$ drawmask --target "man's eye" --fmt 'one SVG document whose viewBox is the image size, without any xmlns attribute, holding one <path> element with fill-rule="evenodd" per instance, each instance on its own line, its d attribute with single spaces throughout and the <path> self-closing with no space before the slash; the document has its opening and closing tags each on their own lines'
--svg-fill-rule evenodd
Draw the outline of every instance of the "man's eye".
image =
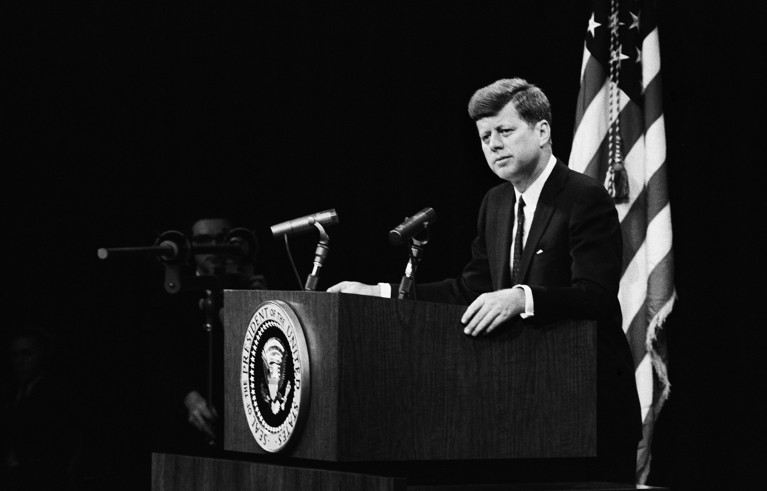
<svg viewBox="0 0 767 491">
<path fill-rule="evenodd" d="M 483 143 L 487 143 L 489 141 L 490 137 L 490 135 L 488 134 L 483 134 L 485 135 L 481 135 L 481 140 Z"/>
<path fill-rule="evenodd" d="M 513 130 L 514 129 L 509 128 L 505 128 L 500 130 L 499 131 L 500 134 L 505 136 L 511 134 Z"/>
<path fill-rule="evenodd" d="M 213 242 L 213 237 L 209 235 L 196 235 L 191 238 L 192 243 L 199 244 L 208 244 Z"/>
</svg>

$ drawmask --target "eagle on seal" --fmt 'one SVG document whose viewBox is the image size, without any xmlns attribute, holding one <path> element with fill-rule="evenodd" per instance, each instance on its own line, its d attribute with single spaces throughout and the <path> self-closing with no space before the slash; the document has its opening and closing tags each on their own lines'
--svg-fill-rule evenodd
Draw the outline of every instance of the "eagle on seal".
<svg viewBox="0 0 767 491">
<path fill-rule="evenodd" d="M 261 385 L 261 395 L 269 404 L 274 415 L 284 409 L 291 390 L 291 383 L 285 381 L 287 360 L 285 355 L 286 351 L 280 340 L 276 337 L 272 337 L 265 342 L 261 355 L 262 355 L 264 380 Z"/>
</svg>

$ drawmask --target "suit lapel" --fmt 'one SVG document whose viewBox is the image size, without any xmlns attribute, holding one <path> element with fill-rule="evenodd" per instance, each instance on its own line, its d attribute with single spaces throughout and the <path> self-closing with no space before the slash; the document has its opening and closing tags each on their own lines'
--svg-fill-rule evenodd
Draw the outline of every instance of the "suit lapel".
<svg viewBox="0 0 767 491">
<path fill-rule="evenodd" d="M 567 173 L 567 168 L 561 161 L 557 160 L 555 167 L 544 185 L 540 195 L 531 227 L 522 255 L 520 267 L 520 277 L 522 283 L 526 277 L 532 258 L 537 250 L 539 242 L 547 226 L 554 211 L 554 201 L 556 196 L 562 188 L 566 179 Z"/>
<path fill-rule="evenodd" d="M 509 287 L 511 279 L 510 264 L 510 253 L 511 247 L 514 215 L 513 211 L 515 206 L 516 198 L 513 188 L 509 183 L 508 188 L 508 192 L 503 194 L 502 202 L 498 205 L 496 220 L 497 230 L 491 231 L 495 238 L 495 252 L 500 256 L 499 260 L 490 262 L 493 264 L 498 264 L 500 268 L 494 272 L 494 287 L 496 290 Z"/>
</svg>

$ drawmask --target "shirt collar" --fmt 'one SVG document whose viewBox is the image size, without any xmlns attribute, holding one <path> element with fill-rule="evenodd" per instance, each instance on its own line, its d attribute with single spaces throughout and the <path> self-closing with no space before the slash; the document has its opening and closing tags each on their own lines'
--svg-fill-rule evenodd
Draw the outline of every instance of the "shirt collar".
<svg viewBox="0 0 767 491">
<path fill-rule="evenodd" d="M 543 171 L 527 189 L 524 193 L 520 193 L 514 188 L 517 203 L 521 195 L 524 198 L 526 208 L 531 207 L 533 208 L 537 206 L 538 201 L 544 185 L 554 168 L 557 160 L 552 153 Z"/>
</svg>

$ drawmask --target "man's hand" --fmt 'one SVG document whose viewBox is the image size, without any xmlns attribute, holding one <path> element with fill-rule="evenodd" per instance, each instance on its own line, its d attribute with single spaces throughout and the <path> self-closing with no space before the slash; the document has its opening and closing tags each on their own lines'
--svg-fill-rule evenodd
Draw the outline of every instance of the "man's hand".
<svg viewBox="0 0 767 491">
<path fill-rule="evenodd" d="M 381 288 L 377 285 L 369 285 L 358 282 L 343 281 L 327 289 L 328 292 L 335 293 L 347 293 L 371 296 L 381 296 Z"/>
<path fill-rule="evenodd" d="M 215 424 L 218 419 L 218 415 L 214 407 L 207 402 L 198 392 L 193 390 L 185 396 L 184 403 L 188 411 L 188 421 L 200 431 L 212 440 L 216 440 L 215 429 Z"/>
<path fill-rule="evenodd" d="M 483 333 L 487 334 L 491 332 L 504 322 L 525 311 L 525 292 L 520 288 L 511 288 L 482 294 L 469 306 L 460 320 L 465 325 L 464 334 L 475 336 Z"/>
</svg>

